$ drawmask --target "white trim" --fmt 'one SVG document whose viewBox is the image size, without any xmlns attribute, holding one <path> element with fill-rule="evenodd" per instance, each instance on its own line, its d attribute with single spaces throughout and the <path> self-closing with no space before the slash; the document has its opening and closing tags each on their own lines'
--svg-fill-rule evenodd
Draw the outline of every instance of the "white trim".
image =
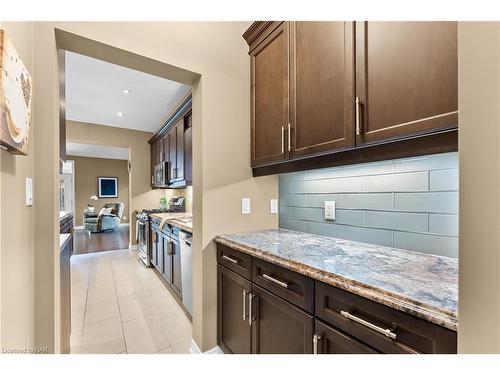
<svg viewBox="0 0 500 375">
<path fill-rule="evenodd" d="M 209 350 L 204 352 L 201 352 L 201 350 L 193 339 L 191 339 L 190 344 L 190 348 L 189 350 L 191 354 L 224 354 L 222 350 L 221 350 L 219 346 L 216 346 Z"/>
<path fill-rule="evenodd" d="M 129 223 L 120 223 L 119 226 L 128 226 L 131 224 Z"/>
<path fill-rule="evenodd" d="M 133 245 L 134 244 L 129 244 L 129 250 L 136 250 L 138 249 L 138 245 L 137 244 Z"/>
<path fill-rule="evenodd" d="M 83 226 L 74 226 L 74 229 L 83 229 Z"/>
</svg>

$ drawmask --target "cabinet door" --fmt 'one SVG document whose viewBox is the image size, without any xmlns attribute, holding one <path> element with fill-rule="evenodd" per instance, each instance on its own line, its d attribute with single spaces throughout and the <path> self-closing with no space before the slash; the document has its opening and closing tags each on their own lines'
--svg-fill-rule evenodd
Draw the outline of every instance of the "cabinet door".
<svg viewBox="0 0 500 375">
<path fill-rule="evenodd" d="M 317 354 L 364 354 L 379 353 L 368 346 L 365 345 L 353 338 L 347 336 L 334 328 L 316 320 L 315 323 L 315 333 L 318 339 L 317 344 Z"/>
<path fill-rule="evenodd" d="M 290 115 L 291 133 L 288 138 L 291 143 L 291 158 L 332 151 L 354 146 L 354 99 L 353 22 L 290 22 L 291 53 L 290 94 Z"/>
<path fill-rule="evenodd" d="M 151 261 L 153 266 L 157 268 L 158 268 L 158 235 L 157 231 L 152 231 L 151 241 L 152 245 L 152 256 Z"/>
<path fill-rule="evenodd" d="M 181 294 L 182 289 L 181 272 L 182 272 L 181 267 L 181 262 L 180 245 L 178 241 L 171 241 L 172 263 L 172 287 L 178 296 L 181 297 L 182 293 Z"/>
<path fill-rule="evenodd" d="M 176 127 L 176 165 L 175 178 L 178 180 L 184 180 L 184 118 Z"/>
<path fill-rule="evenodd" d="M 170 181 L 172 181 L 176 179 L 175 175 L 177 166 L 177 143 L 176 128 L 174 125 L 174 127 L 170 129 L 168 137 L 169 137 L 169 177 Z"/>
<path fill-rule="evenodd" d="M 162 160 L 165 161 L 169 161 L 169 142 L 168 133 L 161 141 L 162 145 L 162 149 L 163 153 Z"/>
<path fill-rule="evenodd" d="M 253 300 L 252 303 L 252 354 L 309 354 L 313 352 L 313 342 L 314 318 L 310 315 L 280 298 L 253 284 L 252 289 Z"/>
<path fill-rule="evenodd" d="M 217 312 L 218 345 L 226 352 L 238 354 L 251 354 L 251 327 L 248 321 L 248 294 L 251 290 L 251 282 L 222 266 L 218 264 L 218 286 L 217 301 L 218 305 Z"/>
<path fill-rule="evenodd" d="M 171 248 L 172 241 L 171 243 L 170 237 L 162 233 L 161 235 L 163 247 L 162 245 L 163 261 L 162 275 L 166 281 L 170 284 L 172 283 L 172 257 L 171 252 L 172 252 Z"/>
<path fill-rule="evenodd" d="M 250 54 L 251 64 L 251 166 L 258 166 L 288 159 L 288 149 L 285 145 L 285 133 L 288 123 L 288 23 L 282 23 L 255 49 Z"/>
<path fill-rule="evenodd" d="M 164 259 L 163 252 L 164 247 L 163 244 L 163 238 L 161 232 L 158 230 L 156 230 L 157 238 L 158 239 L 157 244 L 157 268 L 160 273 L 163 274 L 163 257 Z"/>
<path fill-rule="evenodd" d="M 356 94 L 360 101 L 359 135 L 356 140 L 357 144 L 376 142 L 457 127 L 458 123 L 457 87 L 457 22 L 356 22 Z"/>
<path fill-rule="evenodd" d="M 184 177 L 188 185 L 192 184 L 192 130 L 192 126 L 189 126 L 186 130 L 184 134 Z"/>
</svg>

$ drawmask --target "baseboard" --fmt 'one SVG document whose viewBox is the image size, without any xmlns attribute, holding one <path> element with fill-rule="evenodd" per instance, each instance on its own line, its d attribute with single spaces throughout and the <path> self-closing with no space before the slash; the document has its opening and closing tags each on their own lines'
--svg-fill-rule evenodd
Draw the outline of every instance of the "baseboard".
<svg viewBox="0 0 500 375">
<path fill-rule="evenodd" d="M 215 346 L 214 348 L 207 350 L 209 351 L 202 352 L 196 343 L 192 338 L 190 344 L 190 349 L 189 349 L 191 354 L 224 354 L 222 350 L 221 350 L 219 346 Z"/>
<path fill-rule="evenodd" d="M 130 223 L 120 223 L 119 226 L 130 226 Z"/>
<path fill-rule="evenodd" d="M 74 229 L 83 229 L 83 226 L 74 226 Z"/>
<path fill-rule="evenodd" d="M 129 244 L 129 250 L 136 250 L 138 249 L 138 245 L 136 243 L 135 245 Z"/>
</svg>

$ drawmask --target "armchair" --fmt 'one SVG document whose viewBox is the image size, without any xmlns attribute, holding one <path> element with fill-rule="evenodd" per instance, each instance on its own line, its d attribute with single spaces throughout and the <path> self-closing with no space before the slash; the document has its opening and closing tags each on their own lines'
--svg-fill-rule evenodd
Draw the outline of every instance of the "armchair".
<svg viewBox="0 0 500 375">
<path fill-rule="evenodd" d="M 114 231 L 120 224 L 124 209 L 124 204 L 120 202 L 118 203 L 106 203 L 103 207 L 103 209 L 110 209 L 110 213 L 104 213 L 102 209 L 99 213 L 84 211 L 84 230 L 89 231 L 94 233 L 98 232 L 109 231 Z"/>
</svg>

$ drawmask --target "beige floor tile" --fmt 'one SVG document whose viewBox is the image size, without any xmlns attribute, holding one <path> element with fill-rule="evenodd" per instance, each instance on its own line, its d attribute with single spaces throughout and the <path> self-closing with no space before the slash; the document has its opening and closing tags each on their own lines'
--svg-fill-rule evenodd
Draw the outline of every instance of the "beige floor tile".
<svg viewBox="0 0 500 375">
<path fill-rule="evenodd" d="M 177 314 L 160 320 L 160 325 L 164 332 L 167 337 L 167 339 L 171 345 L 175 342 L 180 343 L 190 342 L 192 335 L 192 325 L 184 314 Z"/>
<path fill-rule="evenodd" d="M 143 290 L 142 284 L 137 280 L 133 279 L 124 279 L 126 280 L 116 281 L 115 283 L 117 295 L 130 295 L 136 293 L 142 292 Z"/>
<path fill-rule="evenodd" d="M 147 293 L 153 293 L 157 291 L 157 290 L 166 291 L 165 285 L 162 282 L 157 275 L 153 274 L 152 276 L 153 277 L 140 279 L 140 281 L 144 289 L 145 290 L 149 292 Z"/>
<path fill-rule="evenodd" d="M 134 294 L 122 295 L 118 297 L 121 317 L 123 322 L 139 318 L 143 318 L 155 313 L 147 297 L 144 293 L 132 293 Z"/>
<path fill-rule="evenodd" d="M 177 303 L 170 294 L 166 291 L 162 291 L 152 294 L 148 294 L 148 298 L 152 307 L 156 314 L 159 319 L 163 319 L 169 317 L 175 316 L 181 312 L 183 313 Z"/>
<path fill-rule="evenodd" d="M 88 290 L 87 303 L 93 302 L 97 299 L 101 299 L 105 297 L 116 296 L 116 292 L 114 284 L 110 284 L 106 283 L 104 284 L 94 284 L 89 286 Z"/>
<path fill-rule="evenodd" d="M 175 354 L 172 348 L 167 348 L 169 349 L 165 349 L 155 353 L 156 354 Z"/>
<path fill-rule="evenodd" d="M 110 296 L 108 297 L 98 298 L 92 301 L 87 303 L 86 311 L 85 316 L 85 323 L 86 325 L 115 317 L 119 317 L 119 313 L 118 302 L 116 296 Z"/>
<path fill-rule="evenodd" d="M 120 353 L 126 350 L 121 321 L 119 318 L 114 318 L 91 324 L 85 325 L 82 337 L 80 341 L 75 342 L 75 345 L 71 347 L 71 353 L 88 354 L 109 354 Z"/>
<path fill-rule="evenodd" d="M 159 326 L 159 322 L 155 315 L 150 315 L 149 317 L 137 319 L 122 323 L 125 336 L 127 351 L 130 354 L 151 354 L 169 348 L 169 344 L 163 332 Z"/>
</svg>

